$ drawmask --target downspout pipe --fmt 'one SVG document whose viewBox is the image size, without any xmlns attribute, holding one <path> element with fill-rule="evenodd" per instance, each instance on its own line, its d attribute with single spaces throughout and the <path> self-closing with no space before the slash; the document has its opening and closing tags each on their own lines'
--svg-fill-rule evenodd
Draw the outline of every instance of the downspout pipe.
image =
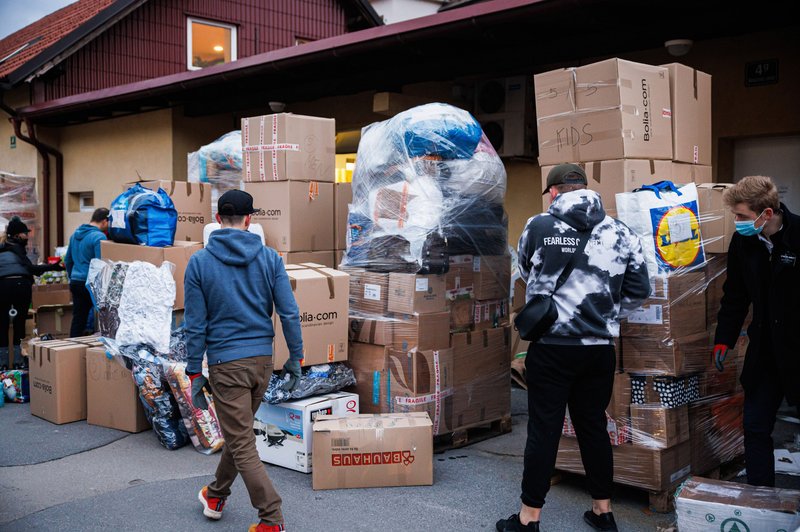
<svg viewBox="0 0 800 532">
<path fill-rule="evenodd" d="M 56 246 L 64 246 L 64 191 L 63 168 L 63 154 L 55 148 L 43 142 L 37 138 L 35 127 L 31 122 L 29 118 L 23 118 L 26 128 L 34 145 L 43 155 L 48 154 L 53 156 L 55 160 L 56 198 Z M 50 253 L 51 249 L 48 245 L 45 252 Z"/>
<path fill-rule="evenodd" d="M 14 109 L 6 104 L 2 99 L 2 94 L 0 94 L 0 108 L 10 116 L 10 121 L 13 126 L 16 137 L 25 142 L 34 146 L 41 157 L 43 162 L 42 175 L 41 199 L 42 207 L 42 219 L 43 242 L 44 252 L 49 255 L 50 251 L 50 161 L 49 153 L 44 145 L 34 138 L 22 133 L 22 120 Z M 60 163 L 57 158 L 57 164 L 62 167 L 63 160 L 62 156 Z M 32 131 L 30 124 L 25 123 L 30 133 Z M 61 235 L 61 229 L 59 229 L 59 239 L 63 238 Z M 50 150 L 58 152 L 54 148 Z"/>
</svg>

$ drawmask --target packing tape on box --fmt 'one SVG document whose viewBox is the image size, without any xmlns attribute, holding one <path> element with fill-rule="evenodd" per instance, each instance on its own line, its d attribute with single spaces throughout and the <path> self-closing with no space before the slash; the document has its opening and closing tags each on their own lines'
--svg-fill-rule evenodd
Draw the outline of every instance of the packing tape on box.
<svg viewBox="0 0 800 532">
<path fill-rule="evenodd" d="M 319 183 L 315 181 L 310 181 L 309 184 L 309 188 L 308 192 L 309 200 L 312 201 L 316 199 L 319 195 Z"/>
<path fill-rule="evenodd" d="M 324 271 L 320 268 L 312 265 L 312 263 L 302 263 L 298 265 L 308 269 L 309 269 L 324 276 L 327 280 L 329 291 L 329 299 L 335 299 L 335 290 L 334 277 L 330 274 Z M 295 286 L 293 286 L 293 291 L 295 290 Z"/>
<path fill-rule="evenodd" d="M 272 180 L 279 180 L 277 155 L 279 151 L 300 151 L 300 144 L 288 143 L 278 143 L 277 137 L 278 129 L 278 114 L 272 115 L 272 132 L 271 130 L 272 142 L 266 145 L 264 137 L 266 124 L 265 116 L 259 117 L 259 143 L 256 145 L 250 145 L 250 120 L 245 118 L 243 126 L 243 152 L 246 180 L 250 181 L 252 176 L 251 161 L 251 153 L 257 153 L 259 158 L 259 175 L 260 181 L 267 181 L 267 177 L 264 159 L 264 152 L 271 152 Z"/>
</svg>

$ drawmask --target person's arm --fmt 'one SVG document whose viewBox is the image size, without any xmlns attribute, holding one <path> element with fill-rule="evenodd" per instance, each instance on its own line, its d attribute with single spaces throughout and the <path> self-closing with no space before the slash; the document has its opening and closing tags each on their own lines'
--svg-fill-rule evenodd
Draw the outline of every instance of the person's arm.
<svg viewBox="0 0 800 532">
<path fill-rule="evenodd" d="M 736 344 L 741 333 L 741 329 L 750 307 L 751 298 L 745 286 L 744 277 L 741 267 L 741 237 L 734 235 L 730 244 L 727 262 L 727 277 L 723 287 L 723 295 L 721 299 L 714 342 L 715 345 L 723 345 L 733 348 Z"/>
<path fill-rule="evenodd" d="M 650 294 L 651 290 L 649 275 L 643 253 L 641 241 L 637 235 L 628 229 L 628 235 L 630 246 L 630 252 L 626 269 L 622 280 L 620 304 L 620 318 L 626 317 L 633 311 L 640 307 L 641 305 Z"/>
<path fill-rule="evenodd" d="M 532 218 L 530 218 L 527 222 L 524 230 L 519 239 L 517 252 L 518 256 L 518 270 L 523 281 L 527 284 L 530 273 L 531 265 L 531 252 L 529 249 L 529 236 Z"/>
<path fill-rule="evenodd" d="M 274 272 L 273 299 L 275 310 L 280 318 L 283 332 L 288 347 L 290 360 L 299 361 L 303 359 L 303 344 L 299 311 L 283 262 L 277 254 L 271 254 L 273 263 L 272 271 Z"/>
<path fill-rule="evenodd" d="M 186 374 L 199 374 L 202 370 L 202 362 L 206 347 L 206 336 L 208 315 L 205 297 L 200 284 L 200 272 L 195 255 L 189 260 L 185 274 L 184 283 L 185 315 L 184 314 L 185 324 L 186 342 L 188 354 Z"/>
<path fill-rule="evenodd" d="M 72 270 L 74 266 L 74 261 L 72 257 L 74 245 L 73 247 L 74 238 L 70 238 L 66 254 L 65 253 L 64 262 L 65 267 L 68 277 L 72 277 Z"/>
</svg>

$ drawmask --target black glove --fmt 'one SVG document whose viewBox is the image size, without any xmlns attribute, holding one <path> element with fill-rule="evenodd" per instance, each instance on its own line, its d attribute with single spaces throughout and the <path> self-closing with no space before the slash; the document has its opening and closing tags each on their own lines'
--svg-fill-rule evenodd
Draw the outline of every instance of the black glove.
<svg viewBox="0 0 800 532">
<path fill-rule="evenodd" d="M 211 394 L 213 394 L 208 381 L 201 372 L 196 374 L 188 374 L 191 384 L 191 391 L 192 403 L 196 409 L 204 410 L 208 410 L 208 403 L 205 396 L 204 390 Z"/>
</svg>

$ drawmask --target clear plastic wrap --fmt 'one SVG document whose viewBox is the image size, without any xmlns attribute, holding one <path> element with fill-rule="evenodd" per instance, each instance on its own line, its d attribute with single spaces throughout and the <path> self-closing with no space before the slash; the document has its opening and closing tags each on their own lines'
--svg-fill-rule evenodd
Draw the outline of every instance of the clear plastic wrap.
<svg viewBox="0 0 800 532">
<path fill-rule="evenodd" d="M 130 263 L 114 262 L 106 260 L 92 259 L 86 283 L 98 312 L 98 325 L 102 335 L 116 340 L 122 345 L 146 344 L 151 346 L 159 353 L 168 353 L 172 320 L 172 307 L 175 297 L 174 264 L 165 261 L 160 267 L 140 261 Z"/>
<path fill-rule="evenodd" d="M 0 371 L 0 392 L 4 397 L 0 398 L 0 402 L 17 403 L 24 403 L 29 402 L 30 398 L 29 378 L 29 374 L 27 370 L 7 370 L 5 371 Z M 3 364 L 6 360 L 0 360 Z"/>
<path fill-rule="evenodd" d="M 131 365 L 134 380 L 139 390 L 139 395 L 148 420 L 162 445 L 169 450 L 174 450 L 184 446 L 189 443 L 189 436 L 185 425 L 182 419 L 178 404 L 170 389 L 169 385 L 164 378 L 160 364 L 141 359 Z"/>
<path fill-rule="evenodd" d="M 188 154 L 188 181 L 192 182 L 211 183 L 212 219 L 216 214 L 218 199 L 225 191 L 242 188 L 242 151 L 241 130 L 236 130 L 224 134 L 213 142 L 203 146 L 197 151 Z"/>
<path fill-rule="evenodd" d="M 443 273 L 447 271 L 447 255 L 466 254 L 501 255 L 506 253 L 507 219 L 502 204 L 506 187 L 506 174 L 502 163 L 475 119 L 465 111 L 445 104 L 428 104 L 405 111 L 386 121 L 370 125 L 363 130 L 353 177 L 353 197 L 348 216 L 348 248 L 343 259 L 343 266 L 362 267 L 375 271 L 401 271 Z"/>
<path fill-rule="evenodd" d="M 759 487 L 711 479 L 693 477 L 686 480 L 677 490 L 675 496 L 675 507 L 678 529 L 682 532 L 704 532 L 710 530 L 764 532 L 800 530 L 800 491 L 768 487 Z"/>
<path fill-rule="evenodd" d="M 298 385 L 292 392 L 288 392 L 281 387 L 289 380 L 289 374 L 282 380 L 277 372 L 272 374 L 267 391 L 264 396 L 264 402 L 275 404 L 338 391 L 357 383 L 352 369 L 341 363 L 330 363 L 302 368 L 302 375 Z"/>
<path fill-rule="evenodd" d="M 38 226 L 39 218 L 39 203 L 36 191 L 36 178 L 16 175 L 0 171 L 0 233 L 4 233 L 7 224 L 13 216 L 19 216 L 24 223 L 30 227 Z"/>
</svg>

